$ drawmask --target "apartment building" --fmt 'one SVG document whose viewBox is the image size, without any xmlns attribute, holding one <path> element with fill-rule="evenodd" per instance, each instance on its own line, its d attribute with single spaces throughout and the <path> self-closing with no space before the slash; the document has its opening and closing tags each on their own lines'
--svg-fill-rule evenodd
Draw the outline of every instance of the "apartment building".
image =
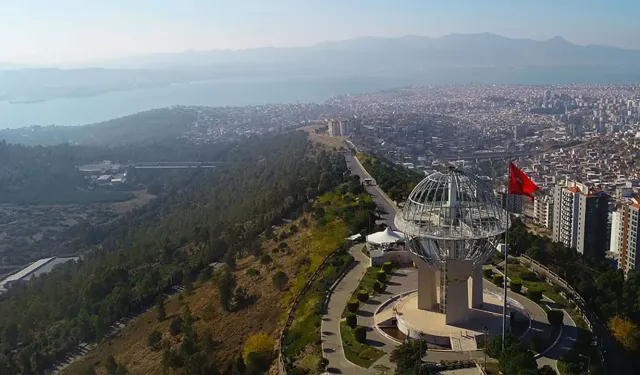
<svg viewBox="0 0 640 375">
<path fill-rule="evenodd" d="M 553 196 L 544 195 L 546 196 L 537 197 L 533 202 L 533 219 L 536 224 L 544 227 L 549 229 L 553 229 L 553 213 L 554 207 L 553 200 Z"/>
<path fill-rule="evenodd" d="M 638 238 L 638 234 L 640 230 L 638 216 L 640 209 L 640 201 L 637 197 L 618 204 L 615 211 L 612 213 L 610 251 L 615 253 L 618 260 L 618 268 L 622 270 L 626 275 L 633 270 L 638 268 L 640 258 L 636 257 L 640 246 L 640 242 Z"/>
<path fill-rule="evenodd" d="M 350 134 L 354 129 L 351 119 L 332 119 L 328 121 L 328 134 L 331 136 L 346 136 Z"/>
<path fill-rule="evenodd" d="M 609 197 L 606 193 L 576 181 L 569 181 L 564 184 L 558 185 L 554 188 L 553 213 L 553 241 L 564 243 L 567 247 L 575 248 L 579 253 L 596 258 L 603 258 L 609 245 L 608 236 L 608 207 Z"/>
<path fill-rule="evenodd" d="M 507 194 L 504 188 L 502 188 L 496 192 L 499 201 L 502 207 L 506 210 L 511 213 L 522 213 L 523 209 L 523 196 L 519 195 Z"/>
</svg>

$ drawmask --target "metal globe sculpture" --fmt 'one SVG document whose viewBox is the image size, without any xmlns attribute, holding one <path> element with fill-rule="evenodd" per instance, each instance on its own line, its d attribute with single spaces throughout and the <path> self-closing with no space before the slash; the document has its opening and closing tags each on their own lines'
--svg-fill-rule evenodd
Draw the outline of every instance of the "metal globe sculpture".
<svg viewBox="0 0 640 375">
<path fill-rule="evenodd" d="M 496 246 L 498 238 L 504 233 L 507 227 L 507 215 L 498 202 L 489 186 L 475 177 L 455 168 L 450 168 L 445 172 L 436 172 L 423 179 L 411 192 L 400 215 L 396 216 L 395 223 L 399 230 L 405 233 L 412 252 L 433 267 L 442 268 L 446 260 L 470 260 L 476 265 L 484 263 L 492 254 Z"/>
<path fill-rule="evenodd" d="M 466 321 L 469 314 L 469 298 L 474 306 L 480 306 L 482 302 L 482 265 L 493 253 L 500 237 L 506 230 L 508 223 L 507 215 L 498 202 L 490 186 L 476 177 L 461 170 L 451 167 L 444 171 L 431 174 L 420 182 L 409 195 L 401 213 L 395 217 L 395 226 L 406 235 L 406 241 L 418 267 L 419 276 L 418 287 L 418 304 L 421 309 L 438 311 L 447 315 L 447 324 L 462 323 Z M 471 276 L 473 280 L 471 297 L 468 292 L 468 281 Z"/>
</svg>

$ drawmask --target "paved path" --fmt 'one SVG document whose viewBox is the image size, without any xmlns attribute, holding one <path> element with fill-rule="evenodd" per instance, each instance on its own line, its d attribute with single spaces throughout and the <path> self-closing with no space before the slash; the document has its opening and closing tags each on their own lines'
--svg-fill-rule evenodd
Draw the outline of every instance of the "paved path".
<svg viewBox="0 0 640 375">
<path fill-rule="evenodd" d="M 551 366 L 559 375 L 559 371 L 557 365 L 558 359 L 563 355 L 570 351 L 577 339 L 578 330 L 577 329 L 575 323 L 568 313 L 563 309 L 564 316 L 562 334 L 560 341 L 543 356 L 537 359 L 538 366 L 541 367 L 547 365 Z"/>
<path fill-rule="evenodd" d="M 344 277 L 337 285 L 330 297 L 326 313 L 322 315 L 321 328 L 321 335 L 323 356 L 329 361 L 327 372 L 337 374 L 366 374 L 367 370 L 351 363 L 344 356 L 340 332 L 340 324 L 342 313 L 353 292 L 357 287 L 369 264 L 369 260 L 361 250 L 363 244 L 352 246 L 349 252 L 354 257 L 356 264 Z"/>
</svg>

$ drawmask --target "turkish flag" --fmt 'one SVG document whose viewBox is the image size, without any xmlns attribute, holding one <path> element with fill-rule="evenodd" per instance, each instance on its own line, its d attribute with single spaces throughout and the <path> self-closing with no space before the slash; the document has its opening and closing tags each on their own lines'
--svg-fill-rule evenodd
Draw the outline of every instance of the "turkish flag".
<svg viewBox="0 0 640 375">
<path fill-rule="evenodd" d="M 509 166 L 510 170 L 509 193 L 515 195 L 524 195 L 528 196 L 530 200 L 534 200 L 534 193 L 540 190 L 538 186 L 521 170 L 515 166 L 511 161 Z"/>
</svg>

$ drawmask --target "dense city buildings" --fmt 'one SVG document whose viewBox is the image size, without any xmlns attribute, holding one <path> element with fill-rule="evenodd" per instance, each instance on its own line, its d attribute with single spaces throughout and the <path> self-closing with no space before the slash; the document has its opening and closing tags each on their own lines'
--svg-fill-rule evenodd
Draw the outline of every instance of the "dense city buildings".
<svg viewBox="0 0 640 375">
<path fill-rule="evenodd" d="M 603 258 L 609 244 L 607 235 L 608 211 L 609 195 L 597 189 L 575 181 L 569 181 L 565 184 L 557 185 L 554 190 L 553 237 L 553 241 L 563 243 L 567 246 L 576 249 L 579 253 L 596 258 Z"/>
<path fill-rule="evenodd" d="M 198 113 L 197 119 L 184 136 L 196 143 L 207 143 L 289 131 L 307 125 L 324 124 L 327 134 L 334 136 L 346 136 L 359 150 L 383 157 L 407 168 L 427 174 L 451 164 L 470 169 L 496 188 L 504 184 L 509 156 L 544 192 L 532 202 L 526 199 L 520 203 L 513 201 L 509 206 L 511 212 L 520 213 L 528 223 L 550 229 L 563 218 L 554 214 L 570 208 L 564 206 L 556 207 L 553 193 L 555 186 L 565 181 L 576 181 L 611 198 L 607 206 L 608 216 L 596 232 L 605 234 L 594 239 L 598 246 L 586 248 L 578 242 L 591 246 L 592 238 L 588 235 L 580 240 L 567 235 L 565 242 L 588 254 L 594 250 L 598 256 L 608 250 L 611 256 L 622 257 L 610 243 L 608 234 L 613 232 L 614 214 L 623 200 L 640 195 L 640 175 L 636 166 L 640 157 L 640 85 L 575 85 L 529 86 L 460 85 L 450 86 L 408 87 L 380 92 L 338 96 L 321 103 L 285 104 L 222 108 L 188 107 Z M 507 197 L 499 197 L 505 208 Z"/>
</svg>

